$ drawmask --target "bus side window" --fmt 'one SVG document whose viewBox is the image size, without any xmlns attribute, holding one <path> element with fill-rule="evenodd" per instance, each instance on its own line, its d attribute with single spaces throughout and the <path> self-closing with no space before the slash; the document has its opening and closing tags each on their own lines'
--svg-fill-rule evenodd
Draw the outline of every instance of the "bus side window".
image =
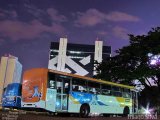
<svg viewBox="0 0 160 120">
<path fill-rule="evenodd" d="M 54 89 L 55 87 L 55 81 L 54 80 L 50 80 L 49 83 L 49 88 Z"/>
<path fill-rule="evenodd" d="M 78 85 L 73 85 L 72 90 L 74 91 L 78 91 L 79 89 Z"/>
<path fill-rule="evenodd" d="M 57 88 L 54 86 L 56 85 L 55 78 L 55 74 L 49 72 L 48 75 L 48 88 L 53 89 Z"/>
<path fill-rule="evenodd" d="M 112 86 L 112 95 L 118 97 L 122 97 L 122 95 L 121 88 L 114 86 Z"/>
<path fill-rule="evenodd" d="M 102 95 L 111 95 L 111 86 L 109 85 L 103 84 L 101 85 Z"/>
<path fill-rule="evenodd" d="M 136 98 L 136 92 L 132 91 L 131 94 L 132 92 L 132 99 Z"/>
<path fill-rule="evenodd" d="M 95 82 L 92 82 L 88 81 L 88 92 L 94 94 L 100 94 L 100 84 Z"/>
<path fill-rule="evenodd" d="M 72 81 L 72 89 L 73 91 L 82 92 L 87 92 L 87 90 L 86 87 L 87 89 L 86 85 L 87 87 L 86 81 L 78 78 L 73 78 Z"/>
<path fill-rule="evenodd" d="M 61 93 L 62 89 L 62 79 L 58 77 L 57 76 L 56 85 L 57 89 L 57 93 Z"/>
<path fill-rule="evenodd" d="M 20 85 L 19 89 L 19 93 L 18 93 L 20 97 L 22 95 L 22 91 L 21 93 L 22 89 L 22 85 Z"/>
<path fill-rule="evenodd" d="M 123 97 L 126 98 L 131 98 L 131 94 L 129 89 L 125 89 L 124 87 L 122 94 Z"/>
<path fill-rule="evenodd" d="M 63 85 L 64 83 L 64 88 L 63 92 L 68 94 L 70 89 L 70 87 L 69 83 L 65 83 L 65 80 L 64 82 Z"/>
</svg>

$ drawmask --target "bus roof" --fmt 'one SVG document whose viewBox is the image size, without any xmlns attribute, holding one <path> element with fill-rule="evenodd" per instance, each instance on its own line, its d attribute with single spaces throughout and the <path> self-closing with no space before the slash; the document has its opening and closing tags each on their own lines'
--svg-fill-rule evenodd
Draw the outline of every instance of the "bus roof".
<svg viewBox="0 0 160 120">
<path fill-rule="evenodd" d="M 135 87 L 134 86 L 130 86 L 116 83 L 112 82 L 99 79 L 96 79 L 88 77 L 78 75 L 74 74 L 72 74 L 64 72 L 53 70 L 49 69 L 49 73 L 50 72 L 54 73 L 68 76 L 78 78 L 87 80 L 97 82 L 111 85 L 121 87 L 130 89 L 134 89 Z"/>
</svg>

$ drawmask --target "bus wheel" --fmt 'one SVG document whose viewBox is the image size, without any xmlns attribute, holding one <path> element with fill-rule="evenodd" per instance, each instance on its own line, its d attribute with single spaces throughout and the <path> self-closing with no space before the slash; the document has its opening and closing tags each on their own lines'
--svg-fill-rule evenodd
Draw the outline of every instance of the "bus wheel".
<svg viewBox="0 0 160 120">
<path fill-rule="evenodd" d="M 89 105 L 85 104 L 81 106 L 80 111 L 80 117 L 84 117 L 82 118 L 88 117 L 88 116 L 90 112 L 90 110 Z"/>
<path fill-rule="evenodd" d="M 123 116 L 126 117 L 128 116 L 129 112 L 129 107 L 125 107 L 123 111 Z"/>
</svg>

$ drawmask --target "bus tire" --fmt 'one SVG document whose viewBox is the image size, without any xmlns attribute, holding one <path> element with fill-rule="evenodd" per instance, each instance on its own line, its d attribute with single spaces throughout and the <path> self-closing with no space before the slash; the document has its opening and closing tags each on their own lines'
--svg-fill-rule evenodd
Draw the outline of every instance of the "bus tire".
<svg viewBox="0 0 160 120">
<path fill-rule="evenodd" d="M 85 118 L 89 116 L 90 110 L 90 108 L 88 104 L 83 104 L 82 106 L 81 104 L 80 111 L 80 117 L 81 117 Z"/>
<path fill-rule="evenodd" d="M 123 111 L 123 117 L 127 117 L 130 112 L 129 108 L 130 107 L 126 106 Z"/>
</svg>

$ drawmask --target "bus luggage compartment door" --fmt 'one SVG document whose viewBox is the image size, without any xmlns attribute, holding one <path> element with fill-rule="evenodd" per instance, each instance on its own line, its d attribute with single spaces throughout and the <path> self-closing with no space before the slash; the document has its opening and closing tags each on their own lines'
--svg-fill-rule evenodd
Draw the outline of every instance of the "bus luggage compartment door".
<svg viewBox="0 0 160 120">
<path fill-rule="evenodd" d="M 56 103 L 55 105 L 56 101 L 56 90 L 55 89 L 51 89 L 47 88 L 46 102 L 46 110 L 48 110 L 52 112 L 56 112 L 55 111 Z"/>
</svg>

